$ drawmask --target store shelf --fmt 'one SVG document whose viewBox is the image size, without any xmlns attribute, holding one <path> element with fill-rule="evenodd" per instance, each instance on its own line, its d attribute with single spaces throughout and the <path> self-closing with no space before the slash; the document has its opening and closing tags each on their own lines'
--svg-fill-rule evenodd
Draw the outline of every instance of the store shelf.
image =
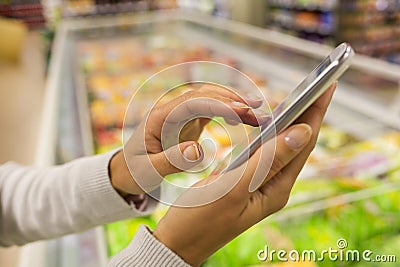
<svg viewBox="0 0 400 267">
<path fill-rule="evenodd" d="M 338 2 L 337 0 L 329 1 L 300 1 L 294 0 L 290 1 L 284 0 L 268 0 L 267 2 L 270 7 L 275 8 L 295 9 L 296 10 L 316 11 L 323 12 L 330 11 L 334 11 L 337 6 Z"/>
<path fill-rule="evenodd" d="M 336 92 L 335 99 L 338 102 L 352 109 L 370 117 L 377 121 L 379 121 L 395 129 L 400 129 L 400 114 L 398 110 L 398 98 L 395 94 L 388 97 L 394 97 L 394 99 L 387 100 L 387 96 L 383 95 L 383 97 L 378 90 L 373 96 L 371 93 L 361 91 L 361 89 L 350 86 L 344 86 Z"/>
<path fill-rule="evenodd" d="M 17 1 L 11 0 L 9 1 L 4 1 L 0 2 L 0 16 L 20 20 L 24 22 L 30 29 L 38 29 L 43 28 L 46 22 L 43 13 L 44 12 L 42 4 L 40 1 L 33 0 L 31 1 Z"/>
<path fill-rule="evenodd" d="M 397 1 L 364 1 L 360 0 L 350 1 L 339 0 L 335 1 L 318 1 L 272 0 L 266 2 L 267 9 L 266 14 L 267 19 L 266 23 L 266 27 L 288 33 L 304 38 L 327 44 L 336 44 L 345 41 L 353 45 L 356 52 L 378 58 L 392 60 L 396 58 L 392 55 L 400 54 L 400 48 L 395 44 L 398 40 L 399 36 L 396 25 L 399 25 L 400 13 L 400 7 Z M 304 25 L 309 26 L 304 31 Z"/>
<path fill-rule="evenodd" d="M 62 14 L 66 17 L 73 17 L 92 16 L 107 15 L 120 13 L 139 12 L 143 12 L 149 10 L 150 4 L 146 1 L 128 1 L 114 2 L 110 1 L 109 3 L 92 3 L 88 2 L 84 4 L 79 5 L 79 2 L 73 1 L 66 1 L 63 6 L 64 14 Z"/>
</svg>

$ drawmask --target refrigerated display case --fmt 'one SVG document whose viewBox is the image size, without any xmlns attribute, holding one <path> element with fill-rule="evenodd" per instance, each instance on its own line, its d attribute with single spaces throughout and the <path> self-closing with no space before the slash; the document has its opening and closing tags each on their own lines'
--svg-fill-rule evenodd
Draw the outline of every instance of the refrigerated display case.
<svg viewBox="0 0 400 267">
<path fill-rule="evenodd" d="M 227 20 L 179 11 L 153 13 L 64 21 L 59 28 L 54 46 L 47 87 L 43 119 L 37 157 L 37 165 L 48 165 L 62 163 L 82 156 L 105 152 L 121 145 L 121 130 L 125 108 L 135 89 L 145 80 L 157 71 L 174 64 L 197 60 L 215 61 L 235 67 L 252 78 L 261 90 L 277 99 L 282 99 L 332 48 L 274 32 Z M 231 242 L 207 261 L 204 266 L 241 266 L 266 264 L 257 258 L 257 252 L 267 244 L 275 249 L 315 249 L 319 251 L 336 244 L 336 239 L 345 238 L 353 249 L 365 249 L 370 245 L 380 253 L 392 253 L 398 247 L 400 236 L 396 228 L 400 223 L 400 218 L 397 214 L 399 199 L 396 192 L 400 189 L 400 67 L 362 56 L 356 56 L 349 70 L 342 78 L 325 120 L 317 146 L 300 176 L 287 207 L 249 230 Z M 168 207 L 160 207 L 151 216 L 110 224 L 82 234 L 71 235 L 60 239 L 28 246 L 22 251 L 21 266 L 29 260 L 29 266 L 104 266 L 109 258 L 127 244 L 139 225 L 143 223 L 154 226 Z M 210 125 L 205 131 L 223 147 L 225 141 Z M 310 265 L 330 266 L 331 262 L 310 263 Z M 138 115 L 146 112 L 145 108 L 137 107 Z M 182 79 L 179 74 L 171 80 Z"/>
</svg>

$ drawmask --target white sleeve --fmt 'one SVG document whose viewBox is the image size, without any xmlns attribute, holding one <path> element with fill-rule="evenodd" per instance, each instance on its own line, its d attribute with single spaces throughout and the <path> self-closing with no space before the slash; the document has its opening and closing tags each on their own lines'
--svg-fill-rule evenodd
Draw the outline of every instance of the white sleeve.
<svg viewBox="0 0 400 267">
<path fill-rule="evenodd" d="M 154 237 L 148 228 L 143 225 L 141 225 L 131 242 L 126 248 L 112 258 L 107 267 L 129 267 L 133 266 L 150 267 L 156 266 L 159 267 L 191 267 L 185 261 Z"/>
<path fill-rule="evenodd" d="M 110 160 L 116 151 L 101 155 L 79 159 L 63 165 L 47 168 L 24 167 L 13 163 L 8 163 L 0 166 L 0 246 L 21 245 L 33 241 L 58 237 L 70 233 L 82 231 L 95 226 L 115 221 L 149 214 L 157 204 L 155 200 L 149 197 L 146 208 L 142 211 L 137 210 L 134 205 L 130 205 L 115 191 L 110 182 L 108 169 Z"/>
</svg>

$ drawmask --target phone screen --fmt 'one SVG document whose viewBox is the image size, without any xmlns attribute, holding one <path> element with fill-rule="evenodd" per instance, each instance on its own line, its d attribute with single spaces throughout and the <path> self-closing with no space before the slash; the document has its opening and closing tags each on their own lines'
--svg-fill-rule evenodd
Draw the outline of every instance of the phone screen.
<svg viewBox="0 0 400 267">
<path fill-rule="evenodd" d="M 272 116 L 270 120 L 269 120 L 259 127 L 258 127 L 250 132 L 245 140 L 236 144 L 228 154 L 221 160 L 217 166 L 212 172 L 212 174 L 218 174 L 225 170 L 229 163 L 234 161 L 241 156 L 241 158 L 243 153 L 246 149 L 253 141 L 259 137 L 261 132 L 265 129 L 269 128 L 276 120 L 284 114 L 287 109 L 306 93 L 306 89 L 312 82 L 316 80 L 318 76 L 322 73 L 329 67 L 332 62 L 330 57 L 328 56 L 293 90 L 289 94 L 272 112 Z M 247 151 L 248 158 L 253 151 Z"/>
<path fill-rule="evenodd" d="M 324 61 L 319 64 L 297 87 L 274 109 L 272 114 L 274 119 L 278 118 L 284 110 L 285 110 L 295 102 L 301 95 L 305 93 L 305 90 L 311 82 L 312 82 L 331 64 L 331 60 L 329 56 Z M 269 125 L 263 125 L 262 128 L 265 128 Z"/>
</svg>

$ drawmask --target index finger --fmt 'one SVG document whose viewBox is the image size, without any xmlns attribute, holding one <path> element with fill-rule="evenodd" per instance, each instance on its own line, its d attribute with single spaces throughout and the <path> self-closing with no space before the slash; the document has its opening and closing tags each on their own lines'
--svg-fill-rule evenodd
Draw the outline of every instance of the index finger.
<svg viewBox="0 0 400 267">
<path fill-rule="evenodd" d="M 176 123 L 181 123 L 192 119 L 201 117 L 205 118 L 222 117 L 229 120 L 233 120 L 242 123 L 257 126 L 266 121 L 268 114 L 261 110 L 257 113 L 240 98 L 233 98 L 227 97 L 226 89 L 216 92 L 201 90 L 194 91 L 189 91 L 173 100 L 163 105 L 158 107 L 151 112 L 149 116 L 156 119 L 157 122 Z M 226 92 L 221 94 L 220 92 Z M 235 95 L 232 92 L 231 95 Z"/>
</svg>

